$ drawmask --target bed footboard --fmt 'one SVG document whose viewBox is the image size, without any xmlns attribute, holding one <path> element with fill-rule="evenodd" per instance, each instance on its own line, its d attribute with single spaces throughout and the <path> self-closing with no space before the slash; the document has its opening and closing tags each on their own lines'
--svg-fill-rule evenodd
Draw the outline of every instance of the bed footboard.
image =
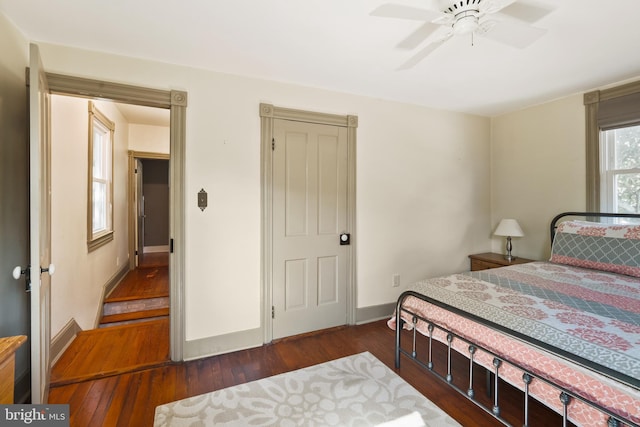
<svg viewBox="0 0 640 427">
<path fill-rule="evenodd" d="M 532 387 L 541 382 L 557 391 L 557 402 L 541 402 L 551 407 L 562 416 L 562 425 L 567 426 L 570 421 L 575 422 L 570 413 L 575 404 L 585 405 L 602 414 L 608 427 L 631 426 L 640 427 L 637 423 L 579 395 L 573 391 L 542 376 L 533 370 L 515 363 L 480 345 L 406 308 L 403 304 L 407 298 L 414 297 L 451 311 L 503 333 L 522 339 L 518 334 L 509 334 L 503 328 L 414 291 L 406 291 L 398 298 L 396 307 L 395 366 L 399 369 L 402 355 L 409 358 L 501 422 L 506 425 L 511 425 L 503 416 L 500 402 L 501 384 L 500 378 L 503 370 L 515 368 L 522 373 L 521 384 L 512 384 L 523 391 L 523 415 L 522 426 L 528 426 L 530 421 L 529 397 L 536 398 L 531 393 Z M 466 350 L 465 356 L 468 360 L 467 372 L 463 375 L 469 377 L 468 386 L 462 387 L 453 383 L 452 351 L 460 352 L 460 342 Z M 491 383 L 489 389 L 492 404 L 487 405 L 479 400 L 474 385 L 474 370 L 476 366 L 481 366 L 491 373 Z M 437 366 L 433 352 L 440 349 L 434 346 L 434 334 L 437 332 L 445 335 L 446 366 Z M 492 366 L 478 365 L 477 356 L 481 352 L 490 355 Z M 405 328 L 411 330 L 412 343 L 402 347 L 402 332 Z M 417 340 L 426 339 L 426 354 L 418 354 Z M 423 322 L 429 334 L 418 333 L 418 322 Z M 425 346 L 420 346 L 423 353 Z"/>
</svg>

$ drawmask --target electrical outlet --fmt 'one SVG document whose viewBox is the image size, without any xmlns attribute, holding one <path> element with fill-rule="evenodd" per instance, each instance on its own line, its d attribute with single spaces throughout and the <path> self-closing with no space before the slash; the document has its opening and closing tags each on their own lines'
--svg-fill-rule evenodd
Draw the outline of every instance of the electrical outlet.
<svg viewBox="0 0 640 427">
<path fill-rule="evenodd" d="M 400 283 L 400 274 L 394 274 L 392 277 L 392 287 L 399 287 Z"/>
</svg>

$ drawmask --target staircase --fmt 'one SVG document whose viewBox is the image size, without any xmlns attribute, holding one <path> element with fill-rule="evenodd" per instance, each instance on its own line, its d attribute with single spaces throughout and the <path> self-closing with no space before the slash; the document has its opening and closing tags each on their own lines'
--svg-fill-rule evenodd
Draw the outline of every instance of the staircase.
<svg viewBox="0 0 640 427">
<path fill-rule="evenodd" d="M 56 387 L 114 376 L 127 372 L 134 372 L 171 363 L 169 355 L 169 287 L 167 254 L 152 257 L 153 263 L 148 262 L 129 272 L 105 299 L 99 328 L 90 330 L 80 331 L 51 368 L 50 387 Z"/>
<path fill-rule="evenodd" d="M 161 297 L 159 298 L 149 298 L 115 299 L 104 302 L 102 317 L 100 321 L 99 328 L 121 325 L 169 317 L 169 297 Z"/>
<path fill-rule="evenodd" d="M 128 274 L 105 300 L 103 306 L 102 315 L 99 326 L 101 328 L 123 325 L 152 320 L 168 318 L 169 314 L 168 268 L 164 266 L 153 266 L 149 267 L 140 267 Z"/>
</svg>

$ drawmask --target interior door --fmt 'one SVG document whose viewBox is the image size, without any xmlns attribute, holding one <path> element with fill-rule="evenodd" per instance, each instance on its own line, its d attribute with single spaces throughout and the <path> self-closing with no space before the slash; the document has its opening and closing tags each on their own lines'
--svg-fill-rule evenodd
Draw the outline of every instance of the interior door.
<svg viewBox="0 0 640 427">
<path fill-rule="evenodd" d="M 30 44 L 29 97 L 30 119 L 30 258 L 31 273 L 31 362 L 32 404 L 46 403 L 48 394 L 50 363 L 50 342 L 51 338 L 50 313 L 51 301 L 50 276 L 54 272 L 51 264 L 51 232 L 50 228 L 51 218 L 50 200 L 51 196 L 50 175 L 50 156 L 51 152 L 50 135 L 50 96 L 46 76 L 41 62 L 38 45 Z"/>
<path fill-rule="evenodd" d="M 347 231 L 347 189 L 348 155 L 347 130 L 343 127 L 274 119 L 273 183 L 273 322 L 273 339 L 321 329 L 347 324 L 347 296 L 348 254 L 347 246 L 340 244 L 340 234 Z"/>
<path fill-rule="evenodd" d="M 136 253 L 136 265 L 139 265 L 140 261 L 140 257 L 142 257 L 144 249 L 145 221 L 144 199 L 143 184 L 143 162 L 138 158 L 135 159 L 136 165 L 136 199 L 137 221 Z"/>
</svg>

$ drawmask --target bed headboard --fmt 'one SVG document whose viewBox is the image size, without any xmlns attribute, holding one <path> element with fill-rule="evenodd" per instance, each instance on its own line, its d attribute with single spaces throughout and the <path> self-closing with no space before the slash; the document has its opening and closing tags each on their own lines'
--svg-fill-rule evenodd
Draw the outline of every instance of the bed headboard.
<svg viewBox="0 0 640 427">
<path fill-rule="evenodd" d="M 552 220 L 550 226 L 550 230 L 551 244 L 553 245 L 554 238 L 559 221 L 565 217 L 580 217 L 588 219 L 591 218 L 632 218 L 636 219 L 640 222 L 640 214 L 612 213 L 583 212 L 564 212 L 555 216 Z"/>
</svg>

